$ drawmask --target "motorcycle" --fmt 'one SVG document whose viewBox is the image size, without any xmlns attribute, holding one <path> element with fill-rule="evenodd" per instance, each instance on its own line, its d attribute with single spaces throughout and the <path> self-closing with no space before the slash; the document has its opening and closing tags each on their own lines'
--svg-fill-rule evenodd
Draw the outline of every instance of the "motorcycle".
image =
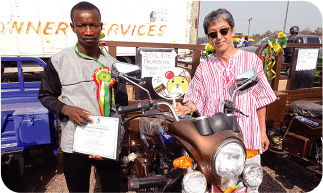
<svg viewBox="0 0 323 193">
<path fill-rule="evenodd" d="M 311 167 L 313 171 L 317 171 L 318 173 L 322 173 L 322 168 L 323 164 L 322 159 L 322 143 L 323 139 L 322 134 L 322 105 L 314 103 L 310 101 L 293 101 L 290 106 L 290 111 L 286 118 L 286 126 L 273 130 L 268 130 L 268 136 L 271 141 L 271 145 L 270 148 L 271 152 L 275 153 L 283 157 L 295 156 L 309 162 L 307 165 L 312 165 L 318 167 Z"/>
<path fill-rule="evenodd" d="M 245 90 L 253 86 L 258 83 L 258 78 L 255 70 L 249 70 L 235 78 L 237 87 L 234 91 L 232 98 L 221 103 L 221 111 L 211 117 L 203 116 L 188 118 L 180 118 L 170 103 L 162 101 L 152 101 L 149 91 L 138 84 L 139 79 L 132 76 L 141 71 L 138 66 L 121 63 L 114 63 L 112 69 L 112 75 L 119 81 L 125 81 L 147 92 L 148 100 L 143 101 L 138 104 L 127 106 L 122 106 L 118 108 L 118 113 L 122 114 L 132 112 L 141 112 L 133 116 L 122 119 L 122 125 L 126 126 L 130 122 L 139 119 L 139 128 L 137 131 L 129 126 L 121 144 L 121 152 L 123 173 L 128 179 L 128 190 L 133 191 L 156 192 L 184 192 L 188 193 L 195 192 L 246 192 L 258 192 L 258 188 L 262 181 L 263 177 L 263 168 L 258 164 L 253 163 L 248 165 L 245 164 L 247 153 L 244 144 L 241 130 L 234 113 L 240 113 L 245 115 L 234 106 L 234 99 L 236 92 Z M 139 132 L 140 139 L 134 139 L 130 137 L 136 132 Z"/>
</svg>

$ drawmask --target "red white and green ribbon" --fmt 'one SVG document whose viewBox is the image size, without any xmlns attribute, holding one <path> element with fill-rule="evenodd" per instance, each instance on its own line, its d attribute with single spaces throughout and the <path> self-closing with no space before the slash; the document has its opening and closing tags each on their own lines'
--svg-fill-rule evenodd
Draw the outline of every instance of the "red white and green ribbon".
<svg viewBox="0 0 323 193">
<path fill-rule="evenodd" d="M 108 67 L 99 67 L 101 68 L 97 68 L 95 72 L 94 71 L 93 79 L 98 86 L 97 93 L 97 97 L 99 104 L 100 114 L 103 116 L 109 116 L 110 112 L 110 88 L 115 82 L 111 77 L 111 69 Z"/>
</svg>

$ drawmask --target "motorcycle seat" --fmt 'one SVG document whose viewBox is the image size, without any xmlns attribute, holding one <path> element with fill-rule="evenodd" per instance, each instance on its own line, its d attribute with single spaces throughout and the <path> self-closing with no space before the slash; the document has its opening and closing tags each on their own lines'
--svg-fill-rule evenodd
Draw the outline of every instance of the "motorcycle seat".
<svg viewBox="0 0 323 193">
<path fill-rule="evenodd" d="M 314 103 L 310 101 L 296 101 L 291 103 L 290 110 L 291 113 L 295 113 L 302 116 L 313 118 L 318 118 L 322 117 L 322 105 L 315 103 Z"/>
</svg>

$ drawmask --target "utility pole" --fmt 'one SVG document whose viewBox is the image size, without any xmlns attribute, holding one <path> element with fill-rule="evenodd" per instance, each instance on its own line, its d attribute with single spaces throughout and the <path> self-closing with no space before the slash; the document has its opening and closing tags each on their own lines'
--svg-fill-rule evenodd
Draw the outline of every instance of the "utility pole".
<svg viewBox="0 0 323 193">
<path fill-rule="evenodd" d="M 249 19 L 247 20 L 249 20 L 248 31 L 248 39 L 249 37 L 250 25 L 250 21 L 253 19 L 251 18 Z"/>
<path fill-rule="evenodd" d="M 285 18 L 283 32 L 285 33 L 286 24 L 287 18 L 288 13 L 289 1 L 287 1 L 287 5 Z"/>
</svg>

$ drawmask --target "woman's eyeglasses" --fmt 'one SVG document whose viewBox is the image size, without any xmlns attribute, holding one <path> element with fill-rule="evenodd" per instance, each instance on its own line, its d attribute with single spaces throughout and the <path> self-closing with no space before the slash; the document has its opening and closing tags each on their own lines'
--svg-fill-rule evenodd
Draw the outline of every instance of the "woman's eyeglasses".
<svg viewBox="0 0 323 193">
<path fill-rule="evenodd" d="M 230 27 L 226 27 L 228 28 L 223 28 L 219 30 L 220 34 L 223 36 L 227 35 L 229 30 L 230 30 Z M 207 37 L 213 39 L 218 37 L 218 32 L 212 32 L 208 34 L 207 33 Z"/>
</svg>

